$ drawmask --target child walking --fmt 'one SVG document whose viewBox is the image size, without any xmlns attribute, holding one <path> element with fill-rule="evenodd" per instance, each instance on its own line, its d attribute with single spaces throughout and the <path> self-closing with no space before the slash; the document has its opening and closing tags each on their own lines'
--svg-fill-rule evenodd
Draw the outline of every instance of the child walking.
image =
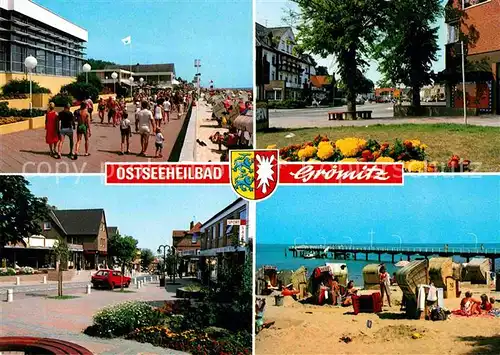
<svg viewBox="0 0 500 355">
<path fill-rule="evenodd" d="M 128 114 L 125 110 L 125 112 L 123 112 L 123 117 L 120 123 L 121 141 L 121 150 L 120 155 L 124 155 L 124 146 L 126 142 L 126 154 L 130 154 L 129 145 L 129 139 L 132 135 L 131 130 L 131 122 L 128 118 Z"/>
<path fill-rule="evenodd" d="M 164 136 L 162 135 L 160 127 L 157 127 L 156 130 L 156 138 L 155 142 L 156 150 L 155 158 L 163 158 L 162 153 L 164 138 Z"/>
</svg>

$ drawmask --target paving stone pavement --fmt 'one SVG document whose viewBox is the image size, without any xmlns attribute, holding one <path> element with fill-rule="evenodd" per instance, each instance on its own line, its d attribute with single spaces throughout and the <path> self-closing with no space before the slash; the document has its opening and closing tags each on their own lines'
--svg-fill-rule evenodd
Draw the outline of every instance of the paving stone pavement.
<svg viewBox="0 0 500 355">
<path fill-rule="evenodd" d="M 97 113 L 93 113 L 92 133 L 88 157 L 79 156 L 77 160 L 72 160 L 67 157 L 69 150 L 69 142 L 66 138 L 62 150 L 63 158 L 58 160 L 50 157 L 48 146 L 45 141 L 45 132 L 44 128 L 18 132 L 4 135 L 0 135 L 0 173 L 99 173 L 104 172 L 104 162 L 136 162 L 167 161 L 187 115 L 183 114 L 179 119 L 171 119 L 169 123 L 162 125 L 162 132 L 165 138 L 162 159 L 154 159 L 155 152 L 154 137 L 150 138 L 147 157 L 138 157 L 137 155 L 140 151 L 140 137 L 132 128 L 133 134 L 130 140 L 131 155 L 119 155 L 120 150 L 121 138 L 119 127 L 113 127 L 107 123 L 107 115 L 102 125 Z M 135 120 L 134 105 L 127 105 L 129 117 L 134 125 Z M 80 146 L 80 154 L 84 155 L 84 139 Z M 170 117 L 178 117 L 173 112 Z"/>
<path fill-rule="evenodd" d="M 86 348 L 95 354 L 105 355 L 112 354 L 184 354 L 177 351 L 155 347 L 150 344 L 145 344 L 123 339 L 105 339 L 90 337 L 82 333 L 83 329 L 92 324 L 92 316 L 100 309 L 106 306 L 130 300 L 159 301 L 171 299 L 176 295 L 174 290 L 167 291 L 157 283 L 150 283 L 138 290 L 131 286 L 132 293 L 124 293 L 101 290 L 97 291 L 92 290 L 91 295 L 79 294 L 77 299 L 58 300 L 50 299 L 36 295 L 15 299 L 13 303 L 0 302 L 0 336 L 32 336 L 56 338 L 76 343 Z"/>
</svg>

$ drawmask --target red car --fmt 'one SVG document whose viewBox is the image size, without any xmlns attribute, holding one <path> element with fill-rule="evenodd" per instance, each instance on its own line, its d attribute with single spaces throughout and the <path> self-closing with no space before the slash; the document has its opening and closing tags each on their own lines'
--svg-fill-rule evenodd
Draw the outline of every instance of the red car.
<svg viewBox="0 0 500 355">
<path fill-rule="evenodd" d="M 113 289 L 116 287 L 129 287 L 131 282 L 131 278 L 127 276 L 122 275 L 121 271 L 111 270 L 100 270 L 93 275 L 92 274 L 91 282 L 94 288 L 103 287 Z"/>
</svg>

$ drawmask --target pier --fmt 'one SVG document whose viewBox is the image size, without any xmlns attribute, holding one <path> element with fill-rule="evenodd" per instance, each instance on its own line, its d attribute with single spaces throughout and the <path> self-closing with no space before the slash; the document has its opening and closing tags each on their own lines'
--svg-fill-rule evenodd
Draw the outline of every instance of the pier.
<svg viewBox="0 0 500 355">
<path fill-rule="evenodd" d="M 380 263 L 383 254 L 391 255 L 392 259 L 393 264 L 397 255 L 406 256 L 409 262 L 412 256 L 419 256 L 427 259 L 432 256 L 447 257 L 459 256 L 464 258 L 469 262 L 471 258 L 477 257 L 488 258 L 491 260 L 492 270 L 495 271 L 495 259 L 500 259 L 500 249 L 466 248 L 450 248 L 444 247 L 440 248 L 432 247 L 373 247 L 364 247 L 352 245 L 296 245 L 288 248 L 294 257 L 302 257 L 307 253 L 312 253 L 319 258 L 321 254 L 326 253 L 327 255 L 331 254 L 334 259 L 348 259 L 350 254 L 353 260 L 361 260 L 358 254 L 364 254 L 364 260 L 369 261 L 370 254 L 375 254 Z"/>
</svg>

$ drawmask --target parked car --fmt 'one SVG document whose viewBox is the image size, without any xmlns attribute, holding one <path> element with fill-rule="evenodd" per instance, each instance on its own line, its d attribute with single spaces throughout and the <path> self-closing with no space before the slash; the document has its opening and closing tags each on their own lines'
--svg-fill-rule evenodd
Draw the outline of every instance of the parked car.
<svg viewBox="0 0 500 355">
<path fill-rule="evenodd" d="M 356 104 L 358 105 L 362 105 L 366 102 L 365 101 L 362 97 L 357 97 L 356 100 Z"/>
<path fill-rule="evenodd" d="M 127 276 L 122 275 L 122 271 L 112 270 L 100 270 L 93 275 L 92 274 L 91 282 L 94 288 L 104 287 L 105 288 L 113 289 L 116 287 L 129 287 L 131 282 L 131 278 Z"/>
</svg>

